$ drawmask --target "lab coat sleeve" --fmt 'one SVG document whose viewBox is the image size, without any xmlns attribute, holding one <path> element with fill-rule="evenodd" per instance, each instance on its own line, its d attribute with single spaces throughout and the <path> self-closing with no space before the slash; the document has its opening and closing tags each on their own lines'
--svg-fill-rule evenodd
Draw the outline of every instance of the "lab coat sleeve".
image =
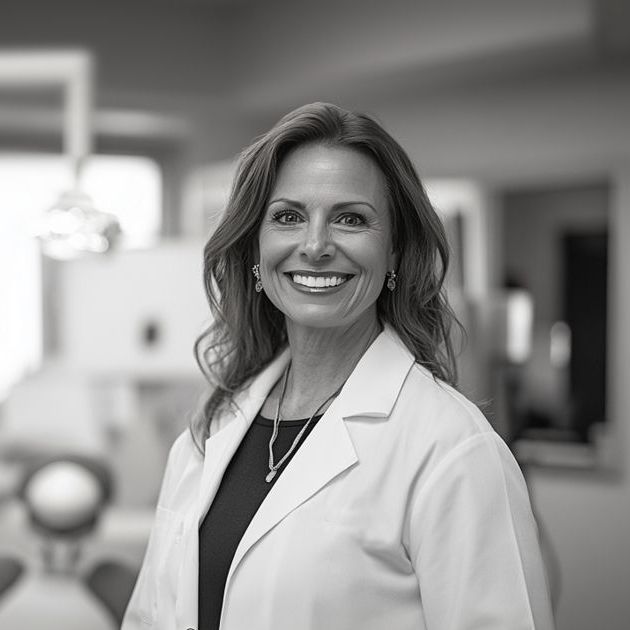
<svg viewBox="0 0 630 630">
<path fill-rule="evenodd" d="M 409 520 L 409 552 L 418 580 L 428 630 L 552 630 L 554 626 L 546 577 L 535 523 L 524 479 L 518 466 L 507 446 L 494 431 L 488 431 L 468 438 L 455 447 L 438 463 L 425 482 L 415 488 L 410 499 Z"/>
<path fill-rule="evenodd" d="M 170 449 L 161 485 L 155 514 L 141 568 L 123 619 L 121 630 L 136 630 L 145 629 L 153 624 L 155 613 L 155 602 L 152 601 L 150 584 L 154 582 L 156 578 L 155 574 L 156 568 L 153 560 L 154 550 L 163 540 L 167 522 L 172 513 L 162 506 L 169 505 L 178 480 L 178 472 L 181 468 L 182 448 L 184 441 L 191 438 L 183 433 L 175 442 Z"/>
</svg>

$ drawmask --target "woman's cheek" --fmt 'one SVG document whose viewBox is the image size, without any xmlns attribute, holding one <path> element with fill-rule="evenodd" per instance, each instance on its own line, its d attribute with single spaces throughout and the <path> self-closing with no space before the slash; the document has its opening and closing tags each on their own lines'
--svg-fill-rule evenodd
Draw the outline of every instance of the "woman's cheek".
<svg viewBox="0 0 630 630">
<path fill-rule="evenodd" d="M 374 279 L 363 275 L 357 280 L 355 290 L 345 299 L 345 303 L 343 311 L 345 316 L 351 313 L 359 307 L 367 308 L 376 302 L 376 298 L 378 297 L 378 293 L 374 296 L 369 295 Z"/>
</svg>

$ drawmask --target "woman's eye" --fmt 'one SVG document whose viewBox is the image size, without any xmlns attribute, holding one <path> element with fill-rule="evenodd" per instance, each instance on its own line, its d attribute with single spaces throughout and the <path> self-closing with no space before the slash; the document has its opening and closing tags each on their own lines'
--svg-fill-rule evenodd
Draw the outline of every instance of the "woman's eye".
<svg viewBox="0 0 630 630">
<path fill-rule="evenodd" d="M 362 225 L 364 223 L 364 219 L 360 215 L 354 214 L 343 214 L 337 221 L 343 225 L 350 226 L 350 227 Z"/>
<path fill-rule="evenodd" d="M 273 221 L 285 225 L 289 224 L 293 224 L 299 222 L 300 218 L 299 214 L 291 210 L 284 209 L 273 213 L 272 218 Z"/>
</svg>

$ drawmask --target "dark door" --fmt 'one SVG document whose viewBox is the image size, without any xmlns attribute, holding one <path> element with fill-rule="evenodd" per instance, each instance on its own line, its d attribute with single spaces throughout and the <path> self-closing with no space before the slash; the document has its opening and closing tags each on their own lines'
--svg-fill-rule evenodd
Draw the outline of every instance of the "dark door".
<svg viewBox="0 0 630 630">
<path fill-rule="evenodd" d="M 607 233 L 566 234 L 563 238 L 564 268 L 564 317 L 571 330 L 570 384 L 573 428 L 582 440 L 587 441 L 589 429 L 593 423 L 605 421 L 606 379 L 607 258 Z"/>
</svg>

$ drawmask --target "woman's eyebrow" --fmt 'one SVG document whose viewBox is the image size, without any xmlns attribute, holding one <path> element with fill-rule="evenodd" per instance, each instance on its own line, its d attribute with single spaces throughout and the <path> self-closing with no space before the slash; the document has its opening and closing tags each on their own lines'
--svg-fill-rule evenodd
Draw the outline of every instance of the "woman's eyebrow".
<svg viewBox="0 0 630 630">
<path fill-rule="evenodd" d="M 375 213 L 376 211 L 373 205 L 368 202 L 364 200 L 353 200 L 349 201 L 338 202 L 331 207 L 334 210 L 350 206 L 360 205 L 364 205 L 370 207 Z M 271 200 L 268 204 L 271 205 L 278 202 L 283 202 L 303 210 L 305 208 L 305 204 L 296 200 L 294 200 L 287 198 L 282 197 Z"/>
</svg>

